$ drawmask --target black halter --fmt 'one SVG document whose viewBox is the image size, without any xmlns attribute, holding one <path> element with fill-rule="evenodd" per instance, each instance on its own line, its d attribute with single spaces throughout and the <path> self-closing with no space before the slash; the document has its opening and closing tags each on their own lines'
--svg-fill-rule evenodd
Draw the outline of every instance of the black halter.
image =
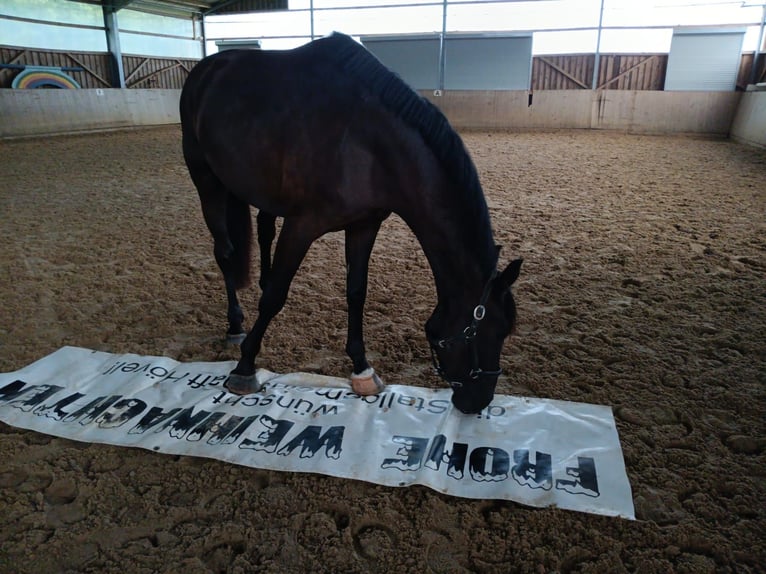
<svg viewBox="0 0 766 574">
<path fill-rule="evenodd" d="M 468 376 L 473 380 L 486 376 L 496 377 L 502 373 L 502 369 L 490 371 L 482 369 L 479 364 L 478 349 L 475 343 L 479 324 L 484 318 L 486 314 L 486 305 L 491 289 L 492 282 L 497 274 L 495 270 L 484 288 L 480 302 L 474 309 L 471 323 L 461 333 L 442 339 L 428 338 L 433 365 L 436 372 L 448 385 L 454 389 L 462 387 L 464 383 L 449 380 L 439 361 L 436 351 L 437 349 L 446 349 L 456 344 L 464 344 L 468 346 L 471 355 L 472 367 Z"/>
</svg>

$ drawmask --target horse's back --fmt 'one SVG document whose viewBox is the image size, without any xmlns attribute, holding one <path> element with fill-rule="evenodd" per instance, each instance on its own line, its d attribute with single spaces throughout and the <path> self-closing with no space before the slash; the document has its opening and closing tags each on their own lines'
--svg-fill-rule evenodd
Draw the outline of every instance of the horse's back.
<svg viewBox="0 0 766 574">
<path fill-rule="evenodd" d="M 203 160 L 227 188 L 245 200 L 278 215 L 287 215 L 299 201 L 308 201 L 302 190 L 309 186 L 335 187 L 342 171 L 338 152 L 353 118 L 363 101 L 359 88 L 337 65 L 330 50 L 318 41 L 297 49 L 286 51 L 235 50 L 222 52 L 204 59 L 193 69 L 186 82 L 181 97 L 181 117 L 184 136 L 184 153 L 189 164 L 192 157 Z"/>
<path fill-rule="evenodd" d="M 286 121 L 297 116 L 308 116 L 310 112 L 318 108 L 332 108 L 339 112 L 346 109 L 350 100 L 359 96 L 357 87 L 337 64 L 337 50 L 322 42 L 328 38 L 291 50 L 282 51 L 232 50 L 217 53 L 200 61 L 191 72 L 184 86 L 181 98 L 181 115 L 183 124 L 202 122 L 210 115 L 218 121 L 240 123 L 257 116 L 267 116 L 275 122 Z"/>
<path fill-rule="evenodd" d="M 244 200 L 279 217 L 309 211 L 336 212 L 335 228 L 368 209 L 400 212 L 401 205 L 408 202 L 401 190 L 439 184 L 444 167 L 459 166 L 466 157 L 461 143 L 440 112 L 383 65 L 363 47 L 347 36 L 334 35 L 288 51 L 225 51 L 202 60 L 191 73 L 182 92 L 181 111 L 186 159 L 196 158 L 216 175 L 225 188 Z M 444 133 L 452 134 L 462 155 L 440 158 L 439 147 Z"/>
</svg>

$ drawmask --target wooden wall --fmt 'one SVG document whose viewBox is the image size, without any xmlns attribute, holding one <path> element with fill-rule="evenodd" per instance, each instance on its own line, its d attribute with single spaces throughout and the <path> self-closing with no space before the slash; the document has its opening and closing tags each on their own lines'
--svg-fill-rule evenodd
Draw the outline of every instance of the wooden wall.
<svg viewBox="0 0 766 574">
<path fill-rule="evenodd" d="M 742 58 L 737 80 L 737 89 L 744 89 L 751 81 L 751 77 L 754 57 L 755 53 L 747 53 L 742 55 Z M 755 78 L 755 82 L 758 83 L 766 82 L 766 53 L 762 53 L 758 59 L 757 66 L 757 72 Z"/>
<path fill-rule="evenodd" d="M 110 75 L 110 56 L 106 53 L 68 52 L 46 51 L 12 47 L 0 46 L 0 63 L 5 64 L 46 66 L 55 67 L 71 67 L 82 68 L 82 71 L 65 71 L 68 75 L 78 82 L 82 88 L 100 88 L 111 87 L 108 79 Z M 10 88 L 13 80 L 20 70 L 0 68 L 0 88 Z"/>
<path fill-rule="evenodd" d="M 81 71 L 66 71 L 84 88 L 110 88 L 112 75 L 110 55 L 102 53 L 47 51 L 0 46 L 0 63 L 5 64 L 50 66 L 79 68 Z M 597 89 L 626 90 L 663 90 L 667 63 L 667 54 L 601 54 Z M 569 55 L 537 56 L 533 58 L 531 90 L 591 89 L 592 85 L 595 54 L 571 54 Z M 123 68 L 128 88 L 147 88 L 180 89 L 196 60 L 123 55 Z M 754 54 L 750 53 L 742 56 L 737 85 L 737 89 L 743 89 L 749 81 Z M 14 77 L 19 73 L 18 69 L 0 69 L 0 88 L 10 88 Z M 766 57 L 762 55 L 758 63 L 758 81 L 763 81 L 766 74 Z"/>
<path fill-rule="evenodd" d="M 4 46 L 0 46 L 0 63 L 5 64 L 46 66 L 70 68 L 79 68 L 79 71 L 65 71 L 84 88 L 112 88 L 112 66 L 110 54 L 104 53 L 47 51 Z M 127 88 L 149 88 L 180 89 L 196 60 L 123 55 L 123 67 Z M 20 70 L 0 68 L 0 88 L 10 88 L 13 80 Z"/>
<path fill-rule="evenodd" d="M 127 88 L 161 88 L 170 89 L 182 88 L 186 78 L 196 61 L 164 58 L 157 58 L 138 56 L 123 56 L 123 65 Z"/>
<path fill-rule="evenodd" d="M 663 90 L 667 58 L 667 54 L 601 54 L 596 89 L 643 90 Z M 571 89 L 592 89 L 595 54 L 577 55 L 537 56 L 533 58 L 532 83 L 532 90 Z"/>
</svg>

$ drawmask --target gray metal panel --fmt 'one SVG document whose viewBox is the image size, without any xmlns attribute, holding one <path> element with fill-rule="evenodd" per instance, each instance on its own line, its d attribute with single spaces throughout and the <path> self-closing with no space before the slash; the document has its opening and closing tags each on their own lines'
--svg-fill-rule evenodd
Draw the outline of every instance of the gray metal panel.
<svg viewBox="0 0 766 574">
<path fill-rule="evenodd" d="M 439 48 L 439 41 L 437 36 L 425 37 L 395 38 L 386 39 L 378 38 L 362 38 L 364 46 L 378 58 L 382 63 L 395 72 L 414 89 L 437 89 L 439 80 L 438 70 Z"/>
<path fill-rule="evenodd" d="M 452 37 L 448 35 L 446 41 L 445 88 L 456 90 L 528 90 L 530 85 L 532 62 L 532 36 L 506 37 Z"/>
<path fill-rule="evenodd" d="M 674 31 L 666 72 L 665 91 L 735 91 L 740 61 L 744 30 L 698 31 Z"/>
<path fill-rule="evenodd" d="M 445 88 L 456 90 L 529 90 L 532 65 L 532 36 L 457 34 L 448 34 L 445 41 L 446 60 L 445 67 Z M 388 67 L 397 73 L 413 88 L 424 90 L 437 89 L 439 85 L 439 35 L 419 35 L 392 37 L 362 37 L 362 43 Z"/>
<path fill-rule="evenodd" d="M 257 39 L 252 39 L 250 40 L 220 40 L 215 42 L 219 52 L 228 50 L 241 49 L 261 49 L 261 42 Z"/>
</svg>

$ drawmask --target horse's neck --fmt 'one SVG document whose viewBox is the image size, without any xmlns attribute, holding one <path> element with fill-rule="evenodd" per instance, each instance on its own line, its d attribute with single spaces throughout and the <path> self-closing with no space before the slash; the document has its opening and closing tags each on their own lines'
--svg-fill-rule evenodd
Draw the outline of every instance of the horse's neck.
<svg viewBox="0 0 766 574">
<path fill-rule="evenodd" d="M 452 301 L 467 297 L 478 297 L 495 269 L 496 257 L 496 249 L 490 233 L 485 230 L 483 225 L 477 222 L 476 237 L 470 234 L 470 222 L 462 221 L 467 226 L 458 232 L 451 223 L 455 218 L 448 207 L 439 202 L 432 202 L 428 209 L 422 209 L 416 217 L 403 217 L 416 236 L 429 262 L 433 274 L 439 302 Z"/>
<path fill-rule="evenodd" d="M 483 196 L 462 195 L 460 190 L 453 189 L 451 179 L 434 155 L 425 151 L 421 137 L 412 137 L 409 130 L 392 132 L 386 123 L 386 137 L 381 140 L 388 143 L 387 153 L 394 159 L 387 164 L 396 166 L 385 186 L 389 189 L 396 189 L 398 194 L 395 211 L 401 216 L 419 240 L 433 272 L 439 302 L 480 295 L 486 282 L 495 270 L 497 253 L 492 236 L 487 209 Z"/>
</svg>

